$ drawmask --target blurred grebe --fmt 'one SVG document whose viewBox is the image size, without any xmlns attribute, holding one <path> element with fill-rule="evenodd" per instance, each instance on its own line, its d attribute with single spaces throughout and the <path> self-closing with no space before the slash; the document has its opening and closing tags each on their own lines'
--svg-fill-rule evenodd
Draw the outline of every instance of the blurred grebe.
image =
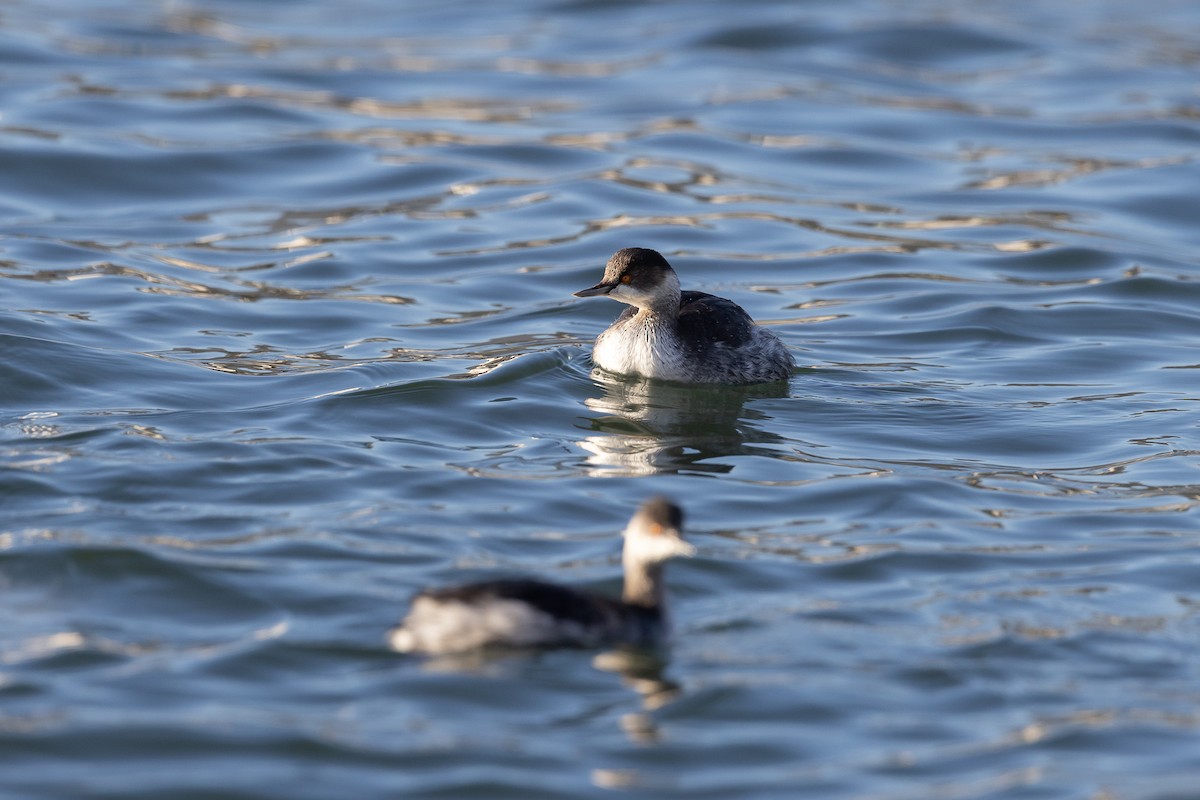
<svg viewBox="0 0 1200 800">
<path fill-rule="evenodd" d="M 740 306 L 727 299 L 696 291 L 682 291 L 676 273 L 662 255 L 651 249 L 627 248 L 616 252 L 608 262 L 601 283 L 575 293 L 579 297 L 604 296 L 631 305 L 596 339 L 592 362 L 610 372 L 688 383 L 727 384 L 749 384 L 787 379 L 795 365 L 789 350 L 774 333 L 758 326 Z"/>
<path fill-rule="evenodd" d="M 667 629 L 663 572 L 665 562 L 675 556 L 692 556 L 696 548 L 682 539 L 682 513 L 678 506 L 660 496 L 644 502 L 625 529 L 623 550 L 624 586 L 621 600 L 546 582 L 526 579 L 500 580 L 422 591 L 415 596 L 404 622 L 388 634 L 391 647 L 397 651 L 433 654 L 455 653 L 488 646 L 595 646 L 621 644 L 652 647 L 666 638 Z"/>
</svg>

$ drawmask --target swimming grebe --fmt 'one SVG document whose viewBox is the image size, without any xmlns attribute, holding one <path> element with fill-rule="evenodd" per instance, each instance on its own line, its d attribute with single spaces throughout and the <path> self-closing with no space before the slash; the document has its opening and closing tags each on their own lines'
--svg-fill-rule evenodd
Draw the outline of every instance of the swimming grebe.
<svg viewBox="0 0 1200 800">
<path fill-rule="evenodd" d="M 404 621 L 388 635 L 391 647 L 397 651 L 433 654 L 457 653 L 487 646 L 596 646 L 618 644 L 653 646 L 666 636 L 664 563 L 672 557 L 693 555 L 696 549 L 681 538 L 682 513 L 678 506 L 660 496 L 644 502 L 626 527 L 623 551 L 624 588 L 621 600 L 546 582 L 526 579 L 500 580 L 418 592 Z"/>
<path fill-rule="evenodd" d="M 733 301 L 701 292 L 681 290 L 676 273 L 662 255 L 651 249 L 625 248 L 614 254 L 607 264 L 601 283 L 575 293 L 577 297 L 605 296 L 630 305 L 596 340 L 592 361 L 606 371 L 687 383 L 748 384 L 786 379 L 796 364 L 783 342 L 774 333 L 756 325 L 750 316 Z"/>
</svg>

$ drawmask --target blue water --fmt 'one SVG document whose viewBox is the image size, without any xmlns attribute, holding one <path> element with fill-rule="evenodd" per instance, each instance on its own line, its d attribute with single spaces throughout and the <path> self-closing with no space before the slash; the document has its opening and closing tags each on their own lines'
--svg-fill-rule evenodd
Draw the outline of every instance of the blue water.
<svg viewBox="0 0 1200 800">
<path fill-rule="evenodd" d="M 701 798 L 1175 800 L 1200 797 L 1200 389 L 1200 6 L 1182 1 L 1048 3 L 870 2 L 196 2 L 12 0 L 0 5 L 0 590 L 0 795 L 16 798 Z M 676 643 L 660 661 L 573 650 L 427 661 L 390 653 L 383 638 L 418 587 L 525 572 L 610 593 L 619 587 L 618 532 L 639 500 L 659 491 L 683 505 L 699 556 L 671 566 Z M 688 287 L 730 296 L 783 338 L 802 366 L 787 386 L 735 389 L 645 384 L 591 373 L 588 347 L 621 306 L 570 294 L 595 283 L 609 254 L 628 245 L 663 251 Z"/>
</svg>

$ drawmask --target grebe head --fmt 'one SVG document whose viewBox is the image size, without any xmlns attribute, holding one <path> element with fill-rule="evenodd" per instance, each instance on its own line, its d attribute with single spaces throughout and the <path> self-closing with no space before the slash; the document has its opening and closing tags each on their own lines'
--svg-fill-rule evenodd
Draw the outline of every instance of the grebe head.
<svg viewBox="0 0 1200 800">
<path fill-rule="evenodd" d="M 630 521 L 624 532 L 624 558 L 647 565 L 662 563 L 674 557 L 690 557 L 696 554 L 696 548 L 682 538 L 682 511 L 678 506 L 660 495 L 645 501 Z"/>
<path fill-rule="evenodd" d="M 626 248 L 616 252 L 607 263 L 602 281 L 594 286 L 574 293 L 576 297 L 606 296 L 641 309 L 661 309 L 673 307 L 678 308 L 680 293 L 680 286 L 677 275 L 663 256 L 654 250 L 639 248 Z"/>
</svg>

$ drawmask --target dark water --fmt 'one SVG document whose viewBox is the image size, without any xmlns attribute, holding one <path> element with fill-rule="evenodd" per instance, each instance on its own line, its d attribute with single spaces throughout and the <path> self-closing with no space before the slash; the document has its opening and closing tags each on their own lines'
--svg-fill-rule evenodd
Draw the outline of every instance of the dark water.
<svg viewBox="0 0 1200 800">
<path fill-rule="evenodd" d="M 1191 2 L 465 2 L 20 2 L 0 2 L 0 348 L 0 795 L 17 798 L 539 798 L 579 797 L 1200 799 L 1200 343 L 1200 8 Z M 666 492 L 685 505 L 700 555 L 672 570 L 678 639 L 665 663 L 614 663 L 611 654 L 564 652 L 443 664 L 398 657 L 382 639 L 417 586 L 520 572 L 614 590 L 619 529 L 639 499 Z M 627 245 L 663 250 L 689 286 L 733 297 L 782 336 L 803 366 L 784 390 L 691 389 L 609 382 L 589 375 L 588 344 L 620 307 L 569 296 L 595 281 L 608 254 Z"/>
</svg>

